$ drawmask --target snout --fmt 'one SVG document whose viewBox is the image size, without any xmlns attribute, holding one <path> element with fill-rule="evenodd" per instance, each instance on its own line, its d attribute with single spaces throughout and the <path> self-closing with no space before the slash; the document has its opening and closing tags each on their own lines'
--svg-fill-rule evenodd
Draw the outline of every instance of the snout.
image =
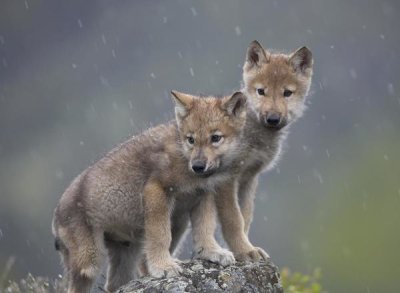
<svg viewBox="0 0 400 293">
<path fill-rule="evenodd" d="M 210 165 L 208 165 L 206 160 L 204 161 L 200 161 L 196 160 L 191 163 L 191 170 L 197 175 L 201 177 L 207 177 L 215 173 L 215 169 L 212 164 Z"/>
<path fill-rule="evenodd" d="M 270 128 L 276 129 L 278 130 L 285 126 L 286 124 L 286 120 L 280 113 L 276 112 L 269 112 L 263 115 L 263 121 L 264 125 Z"/>
<path fill-rule="evenodd" d="M 192 164 L 191 169 L 192 167 L 193 172 L 195 172 L 197 174 L 201 174 L 205 172 L 206 168 L 206 162 L 202 161 L 194 161 Z"/>
<path fill-rule="evenodd" d="M 275 127 L 279 125 L 281 121 L 281 115 L 278 113 L 272 112 L 274 113 L 268 113 L 265 120 L 266 120 L 266 124 L 270 126 Z"/>
</svg>

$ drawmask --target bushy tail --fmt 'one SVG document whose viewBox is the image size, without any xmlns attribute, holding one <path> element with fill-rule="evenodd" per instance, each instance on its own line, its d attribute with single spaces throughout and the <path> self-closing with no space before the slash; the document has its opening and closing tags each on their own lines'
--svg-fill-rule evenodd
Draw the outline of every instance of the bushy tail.
<svg viewBox="0 0 400 293">
<path fill-rule="evenodd" d="M 59 236 L 58 231 L 58 222 L 56 216 L 56 210 L 55 210 L 53 219 L 52 224 L 52 233 L 54 236 L 55 237 L 54 242 L 54 246 L 56 251 L 58 251 L 62 252 L 66 250 L 66 247 L 63 242 Z"/>
<path fill-rule="evenodd" d="M 60 238 L 58 237 L 56 237 L 54 242 L 54 246 L 56 251 L 60 251 L 61 250 L 62 242 Z"/>
</svg>

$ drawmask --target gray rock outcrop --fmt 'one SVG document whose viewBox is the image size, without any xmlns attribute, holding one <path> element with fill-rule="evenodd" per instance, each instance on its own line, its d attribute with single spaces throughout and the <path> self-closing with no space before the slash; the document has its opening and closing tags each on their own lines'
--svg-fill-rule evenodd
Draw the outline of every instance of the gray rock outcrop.
<svg viewBox="0 0 400 293">
<path fill-rule="evenodd" d="M 204 292 L 260 292 L 277 293 L 283 292 L 278 268 L 271 262 L 243 263 L 239 262 L 232 266 L 224 267 L 206 261 L 194 260 L 182 262 L 183 271 L 180 276 L 171 278 L 164 278 L 158 279 L 147 277 L 132 281 L 118 290 L 117 293 L 131 293 L 135 292 L 142 293 L 157 293 Z"/>
</svg>

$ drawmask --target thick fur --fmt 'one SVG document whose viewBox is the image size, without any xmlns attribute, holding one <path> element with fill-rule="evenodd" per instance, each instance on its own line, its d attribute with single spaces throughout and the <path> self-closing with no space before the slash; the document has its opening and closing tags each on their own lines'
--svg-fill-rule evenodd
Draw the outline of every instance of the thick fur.
<svg viewBox="0 0 400 293">
<path fill-rule="evenodd" d="M 181 269 L 177 260 L 172 257 L 170 252 L 174 250 L 191 217 L 193 224 L 194 237 L 202 243 L 204 257 L 225 265 L 234 262 L 233 255 L 220 247 L 213 239 L 201 236 L 207 234 L 201 226 L 201 210 L 208 209 L 207 205 L 198 204 L 215 190 L 217 185 L 230 179 L 230 167 L 240 151 L 240 143 L 246 116 L 246 98 L 240 93 L 219 99 L 212 97 L 200 98 L 176 92 L 172 92 L 176 105 L 176 121 L 153 128 L 121 144 L 99 161 L 81 173 L 66 190 L 54 212 L 53 225 L 53 233 L 56 238 L 56 246 L 60 252 L 68 280 L 68 292 L 89 292 L 93 281 L 100 272 L 104 258 L 109 257 L 106 290 L 112 292 L 132 278 L 144 254 L 146 258 L 147 268 L 150 274 L 156 277 L 177 275 Z M 200 174 L 191 171 L 194 164 L 200 160 L 205 164 L 204 173 Z M 211 137 L 217 133 L 222 138 L 218 143 L 212 142 Z"/>
<path fill-rule="evenodd" d="M 244 86 L 243 91 L 249 99 L 249 109 L 243 138 L 252 146 L 251 150 L 245 160 L 244 168 L 239 180 L 238 196 L 245 223 L 245 231 L 247 235 L 253 215 L 254 197 L 258 180 L 257 176 L 262 170 L 272 168 L 278 160 L 281 153 L 282 145 L 288 133 L 289 126 L 304 114 L 305 101 L 311 85 L 313 69 L 313 60 L 311 51 L 307 48 L 303 47 L 290 54 L 277 53 L 273 54 L 263 48 L 257 41 L 253 41 L 248 48 L 245 63 L 243 67 L 243 78 Z M 277 113 L 281 116 L 281 122 L 276 128 L 265 125 L 265 119 L 270 112 Z M 288 97 L 284 97 L 285 90 L 289 90 L 293 93 Z M 260 88 L 264 90 L 265 95 L 260 95 L 256 90 Z"/>
<path fill-rule="evenodd" d="M 258 181 L 258 174 L 262 171 L 273 167 L 277 161 L 281 152 L 282 144 L 287 135 L 289 125 L 302 115 L 305 105 L 305 100 L 311 84 L 313 62 L 311 52 L 304 47 L 288 55 L 279 53 L 273 54 L 263 49 L 259 42 L 255 41 L 250 44 L 247 52 L 246 59 L 243 69 L 244 92 L 248 98 L 247 117 L 242 144 L 242 151 L 236 159 L 236 163 L 232 167 L 232 174 L 236 174 L 235 179 L 227 184 L 223 183 L 218 186 L 215 201 L 224 237 L 237 260 L 256 260 L 268 258 L 268 254 L 263 250 L 252 245 L 248 238 L 248 234 L 253 215 L 255 193 Z M 279 114 L 280 123 L 273 127 L 266 122 L 271 113 Z M 213 236 L 213 225 L 209 219 L 203 225 L 210 224 L 209 229 L 202 227 Z M 285 98 L 285 90 L 291 90 L 291 95 Z M 260 95 L 259 89 L 263 90 Z"/>
</svg>

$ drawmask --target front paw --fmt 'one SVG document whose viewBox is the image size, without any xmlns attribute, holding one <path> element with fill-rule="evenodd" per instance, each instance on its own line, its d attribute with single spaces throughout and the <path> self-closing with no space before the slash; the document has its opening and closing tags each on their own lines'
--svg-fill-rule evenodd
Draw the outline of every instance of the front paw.
<svg viewBox="0 0 400 293">
<path fill-rule="evenodd" d="M 267 260 L 270 258 L 267 252 L 266 252 L 261 248 L 257 247 L 253 247 L 252 249 L 246 252 L 235 254 L 235 257 L 237 261 L 249 261 L 254 262 L 263 260 Z"/>
<path fill-rule="evenodd" d="M 173 259 L 171 258 L 170 260 L 155 264 L 149 264 L 149 273 L 152 277 L 161 278 L 165 277 L 168 278 L 172 277 L 179 276 L 182 271 L 179 260 Z"/>
<path fill-rule="evenodd" d="M 207 260 L 211 262 L 219 264 L 223 266 L 227 266 L 235 263 L 235 259 L 233 253 L 226 249 L 220 248 L 217 248 L 213 249 L 200 249 L 196 254 L 194 258 Z"/>
</svg>

